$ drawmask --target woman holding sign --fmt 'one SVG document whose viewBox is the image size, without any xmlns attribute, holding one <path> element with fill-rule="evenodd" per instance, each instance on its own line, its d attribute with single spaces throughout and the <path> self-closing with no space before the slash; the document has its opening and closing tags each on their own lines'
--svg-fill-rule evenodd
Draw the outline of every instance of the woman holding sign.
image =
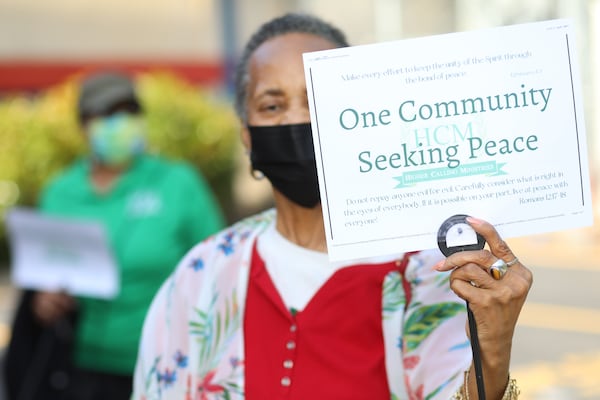
<svg viewBox="0 0 600 400">
<path fill-rule="evenodd" d="M 463 299 L 469 302 L 478 324 L 487 399 L 516 399 L 518 394 L 514 381 L 509 378 L 510 351 L 515 324 L 531 284 L 531 273 L 521 264 L 490 224 L 474 218 L 467 219 L 471 227 L 485 238 L 491 250 L 467 251 L 444 258 L 438 249 L 345 263 L 330 263 L 328 259 L 301 53 L 348 46 L 342 32 L 312 16 L 289 14 L 266 23 L 250 38 L 238 66 L 236 104 L 242 127 L 242 139 L 250 154 L 254 176 L 265 176 L 272 183 L 276 209 L 246 219 L 202 243 L 189 252 L 156 296 L 145 322 L 136 370 L 133 399 L 312 399 L 421 399 L 478 398 L 475 376 L 465 328 L 467 314 Z M 490 276 L 490 266 L 495 264 L 499 272 L 496 277 Z"/>
</svg>

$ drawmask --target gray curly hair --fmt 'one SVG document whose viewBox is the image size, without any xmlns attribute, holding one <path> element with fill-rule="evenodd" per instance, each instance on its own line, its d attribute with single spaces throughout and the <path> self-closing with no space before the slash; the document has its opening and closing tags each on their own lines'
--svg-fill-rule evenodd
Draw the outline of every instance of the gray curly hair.
<svg viewBox="0 0 600 400">
<path fill-rule="evenodd" d="M 349 46 L 344 34 L 342 31 L 330 24 L 314 16 L 296 13 L 289 13 L 267 22 L 260 27 L 250 38 L 245 47 L 235 72 L 235 109 L 241 121 L 245 124 L 247 120 L 246 107 L 247 89 L 249 81 L 249 61 L 255 50 L 268 40 L 289 33 L 305 33 L 315 35 L 331 42 L 339 47 L 345 47 Z"/>
</svg>

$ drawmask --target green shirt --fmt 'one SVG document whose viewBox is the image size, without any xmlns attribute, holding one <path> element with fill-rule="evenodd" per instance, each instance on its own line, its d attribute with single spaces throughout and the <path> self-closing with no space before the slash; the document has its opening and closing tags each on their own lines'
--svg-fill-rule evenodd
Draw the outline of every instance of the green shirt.
<svg viewBox="0 0 600 400">
<path fill-rule="evenodd" d="M 143 321 L 154 294 L 182 257 L 193 245 L 223 227 L 223 217 L 208 186 L 202 178 L 188 164 L 171 162 L 150 156 L 142 156 L 137 159 L 128 170 L 121 175 L 108 193 L 98 194 L 91 185 L 89 160 L 79 161 L 51 183 L 43 193 L 41 207 L 44 212 L 65 217 L 100 221 L 105 227 L 120 273 L 120 293 L 111 301 L 88 298 L 79 298 L 80 312 L 75 345 L 75 362 L 77 366 L 98 371 L 129 375 L 133 373 Z"/>
</svg>

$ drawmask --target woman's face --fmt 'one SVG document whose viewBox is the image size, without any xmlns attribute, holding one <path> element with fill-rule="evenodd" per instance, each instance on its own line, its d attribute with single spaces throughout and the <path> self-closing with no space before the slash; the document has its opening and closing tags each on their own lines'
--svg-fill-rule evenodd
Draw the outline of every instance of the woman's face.
<svg viewBox="0 0 600 400">
<path fill-rule="evenodd" d="M 256 49 L 249 62 L 249 81 L 247 91 L 247 123 L 251 126 L 266 126 L 305 123 L 310 122 L 310 118 L 304 73 L 302 53 L 335 48 L 336 46 L 327 40 L 311 34 L 301 33 L 290 33 L 269 40 Z M 247 127 L 243 127 L 242 135 L 245 146 L 250 149 L 250 141 Z"/>
</svg>

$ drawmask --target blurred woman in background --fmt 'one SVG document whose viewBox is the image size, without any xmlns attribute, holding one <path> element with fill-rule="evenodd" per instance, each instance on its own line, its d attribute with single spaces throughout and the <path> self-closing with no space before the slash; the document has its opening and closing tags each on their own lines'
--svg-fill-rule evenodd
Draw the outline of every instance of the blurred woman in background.
<svg viewBox="0 0 600 400">
<path fill-rule="evenodd" d="M 99 221 L 105 229 L 116 260 L 120 278 L 120 290 L 117 296 L 110 300 L 81 297 L 76 298 L 64 292 L 26 292 L 16 315 L 13 336 L 5 362 L 5 373 L 10 399 L 126 400 L 131 395 L 132 377 L 143 319 L 154 294 L 180 258 L 196 243 L 223 227 L 222 213 L 208 185 L 197 171 L 184 162 L 174 162 L 146 154 L 143 110 L 132 80 L 122 73 L 101 72 L 87 77 L 81 85 L 78 107 L 79 118 L 90 148 L 89 157 L 76 162 L 48 185 L 41 195 L 40 210 L 44 213 L 66 218 Z"/>
</svg>

